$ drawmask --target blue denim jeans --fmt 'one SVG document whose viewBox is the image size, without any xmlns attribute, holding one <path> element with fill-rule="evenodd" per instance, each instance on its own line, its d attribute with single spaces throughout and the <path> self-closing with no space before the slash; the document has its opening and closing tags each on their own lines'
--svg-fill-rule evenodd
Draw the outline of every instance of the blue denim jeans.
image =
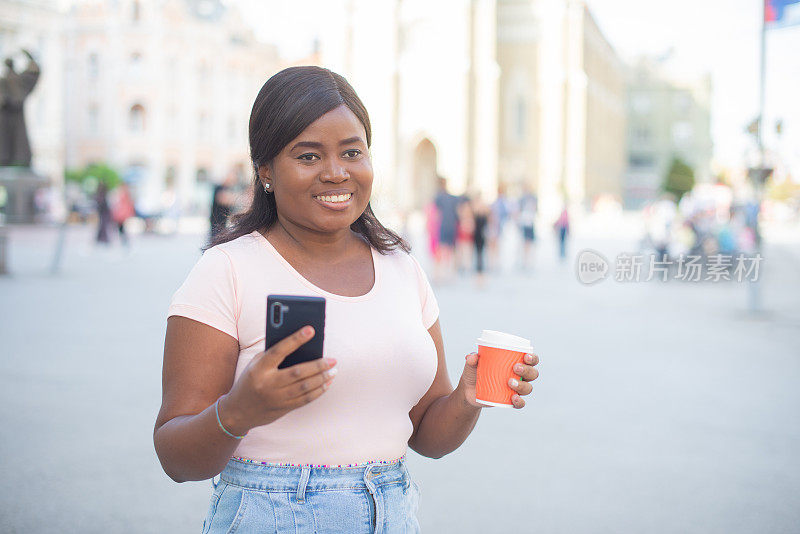
<svg viewBox="0 0 800 534">
<path fill-rule="evenodd" d="M 349 467 L 288 466 L 264 465 L 231 459 L 215 484 L 210 504 L 202 533 L 308 533 L 325 534 L 330 533 L 367 534 L 419 533 L 419 526 L 416 515 L 418 510 L 419 488 L 411 478 L 404 457 L 389 463 L 373 463 Z"/>
</svg>

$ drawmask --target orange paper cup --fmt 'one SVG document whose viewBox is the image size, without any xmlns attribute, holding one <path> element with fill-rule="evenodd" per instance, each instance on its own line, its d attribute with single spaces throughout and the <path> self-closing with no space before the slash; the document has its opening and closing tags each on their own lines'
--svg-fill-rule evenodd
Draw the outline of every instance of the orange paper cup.
<svg viewBox="0 0 800 534">
<path fill-rule="evenodd" d="M 500 332 L 488 330 L 484 330 L 482 336 L 478 340 L 478 350 L 479 358 L 477 370 L 476 401 L 487 406 L 494 406 L 513 407 L 512 397 L 516 392 L 507 384 L 510 378 L 520 378 L 513 370 L 514 363 L 523 363 L 524 354 L 532 352 L 532 347 L 529 340 Z"/>
</svg>

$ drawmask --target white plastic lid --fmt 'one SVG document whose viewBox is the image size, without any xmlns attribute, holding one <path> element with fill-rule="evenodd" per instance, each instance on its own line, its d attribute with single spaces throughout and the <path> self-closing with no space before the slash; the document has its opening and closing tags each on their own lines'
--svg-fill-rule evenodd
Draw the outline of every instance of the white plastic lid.
<svg viewBox="0 0 800 534">
<path fill-rule="evenodd" d="M 478 345 L 517 351 L 527 353 L 531 353 L 533 349 L 530 340 L 517 336 L 497 331 L 489 330 L 483 330 L 481 336 L 477 341 Z"/>
</svg>

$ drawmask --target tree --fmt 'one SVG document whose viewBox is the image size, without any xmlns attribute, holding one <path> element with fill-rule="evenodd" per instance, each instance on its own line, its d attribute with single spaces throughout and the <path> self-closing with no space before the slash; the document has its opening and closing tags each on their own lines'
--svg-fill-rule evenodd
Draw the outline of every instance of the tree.
<svg viewBox="0 0 800 534">
<path fill-rule="evenodd" d="M 680 158 L 674 157 L 672 161 L 668 172 L 665 178 L 662 189 L 674 195 L 679 202 L 683 195 L 691 191 L 695 184 L 694 170 Z"/>
<path fill-rule="evenodd" d="M 103 163 L 95 163 L 87 165 L 84 169 L 65 170 L 65 181 L 78 183 L 85 192 L 92 194 L 97 187 L 100 182 L 104 182 L 110 191 L 122 183 L 122 179 L 117 171 L 107 164 Z"/>
</svg>

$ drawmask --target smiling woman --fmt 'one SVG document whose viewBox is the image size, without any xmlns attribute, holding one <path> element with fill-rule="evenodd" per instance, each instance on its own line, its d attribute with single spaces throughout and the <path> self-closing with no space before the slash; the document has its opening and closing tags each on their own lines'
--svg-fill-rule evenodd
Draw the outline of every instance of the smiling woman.
<svg viewBox="0 0 800 534">
<path fill-rule="evenodd" d="M 343 77 L 319 67 L 292 67 L 270 77 L 256 97 L 249 125 L 255 196 L 251 207 L 209 245 L 170 302 L 164 353 L 163 397 L 154 432 L 155 447 L 165 472 L 176 481 L 201 480 L 217 476 L 203 532 L 419 532 L 416 515 L 419 490 L 405 465 L 406 448 L 436 459 L 456 449 L 469 435 L 482 408 L 475 400 L 476 354 L 468 355 L 459 385 L 454 389 L 447 374 L 437 302 L 427 278 L 403 239 L 380 223 L 370 208 L 373 174 L 369 152 L 371 132 L 367 111 Z M 315 336 L 307 326 L 265 351 L 266 300 L 269 294 L 314 296 L 326 298 L 323 358 L 278 369 L 284 358 Z M 519 373 L 523 383 L 512 386 L 522 395 L 530 393 L 533 365 Z M 515 395 L 516 408 L 525 404 Z"/>
<path fill-rule="evenodd" d="M 396 233 L 383 226 L 374 214 L 369 203 L 371 190 L 372 170 L 369 149 L 372 140 L 371 125 L 367 111 L 354 90 L 343 77 L 326 69 L 311 66 L 287 68 L 266 82 L 255 99 L 250 119 L 249 132 L 251 152 L 255 173 L 253 202 L 247 211 L 232 218 L 232 226 L 211 242 L 206 248 L 227 242 L 255 231 L 269 229 L 278 221 L 277 201 L 286 200 L 286 214 L 297 213 L 294 208 L 304 209 L 289 198 L 301 185 L 288 178 L 281 183 L 279 175 L 289 173 L 307 181 L 322 171 L 320 183 L 314 184 L 314 192 L 306 191 L 302 198 L 316 201 L 322 206 L 344 212 L 341 217 L 354 217 L 349 228 L 364 238 L 374 248 L 383 254 L 399 247 L 408 253 L 409 247 Z M 343 206 L 333 203 L 340 200 L 316 198 L 320 196 L 338 196 L 351 194 Z M 349 190 L 356 185 L 360 187 L 360 191 Z M 301 221 L 310 222 L 307 217 L 300 217 Z M 351 179 L 345 186 L 336 186 Z"/>
</svg>

